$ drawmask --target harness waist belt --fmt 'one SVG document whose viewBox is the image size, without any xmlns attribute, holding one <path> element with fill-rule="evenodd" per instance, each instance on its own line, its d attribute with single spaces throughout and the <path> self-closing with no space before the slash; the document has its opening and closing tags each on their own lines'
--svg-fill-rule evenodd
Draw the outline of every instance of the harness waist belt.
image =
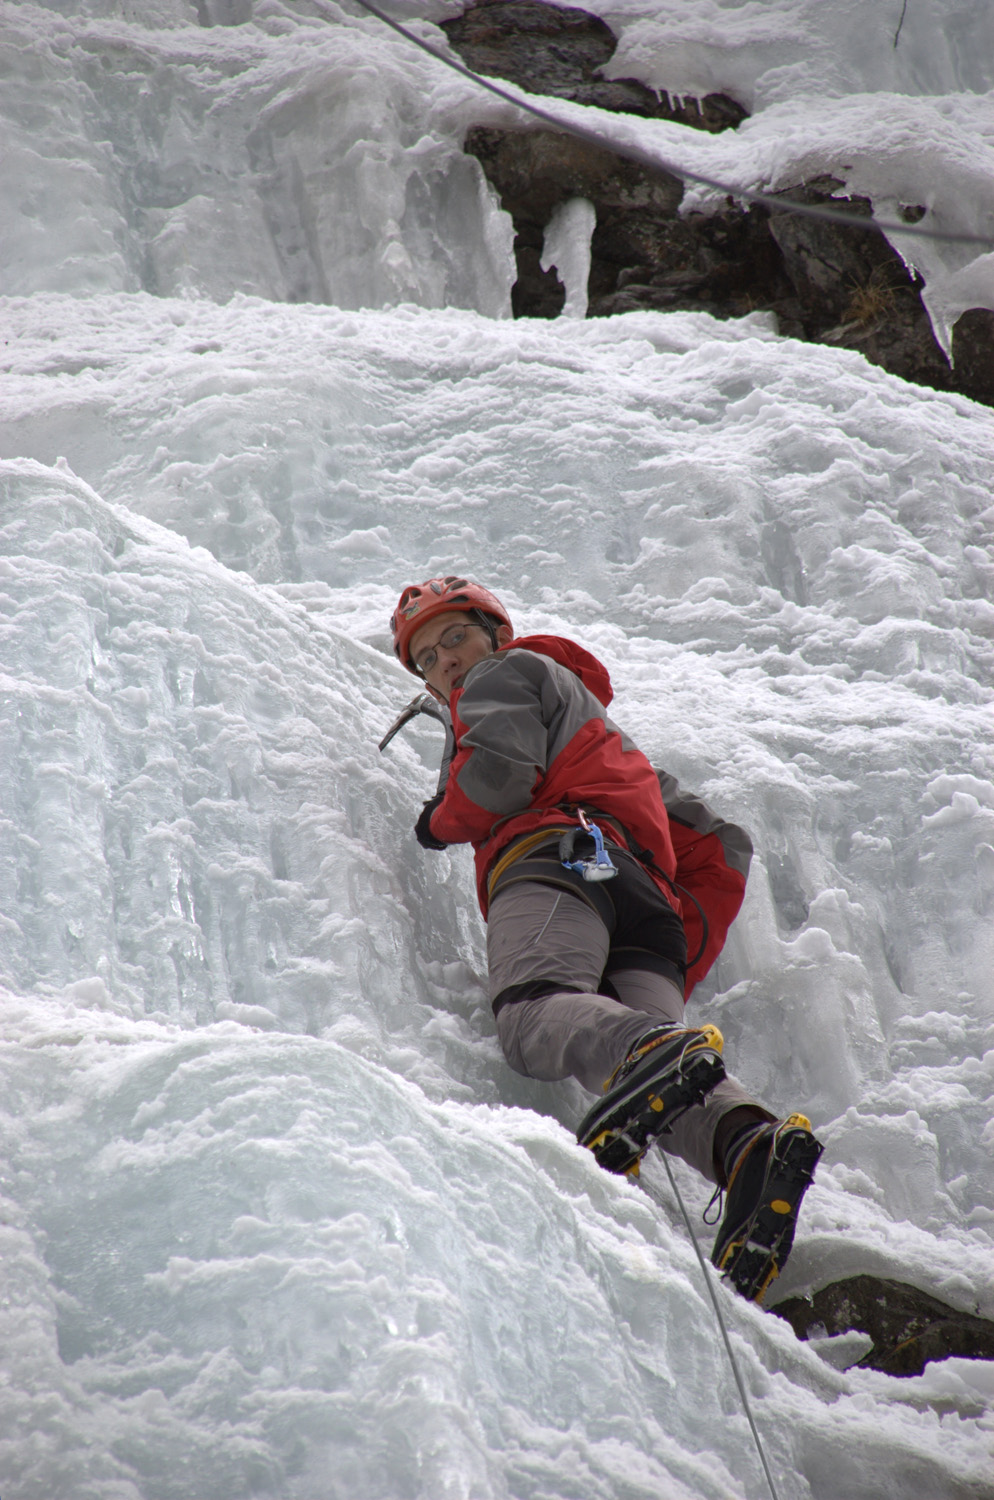
<svg viewBox="0 0 994 1500">
<path fill-rule="evenodd" d="M 488 900 L 492 898 L 497 882 L 512 864 L 544 843 L 561 838 L 569 829 L 565 827 L 545 827 L 537 832 L 515 841 L 507 848 L 493 866 L 487 877 Z"/>
</svg>

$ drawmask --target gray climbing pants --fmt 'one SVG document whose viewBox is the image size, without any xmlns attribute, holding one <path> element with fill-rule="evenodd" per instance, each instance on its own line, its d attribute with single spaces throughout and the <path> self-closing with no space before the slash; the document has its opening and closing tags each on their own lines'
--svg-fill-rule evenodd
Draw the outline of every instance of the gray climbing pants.
<svg viewBox="0 0 994 1500">
<path fill-rule="evenodd" d="M 684 1001 L 679 987 L 661 974 L 636 968 L 611 969 L 610 978 L 618 1000 L 598 992 L 610 955 L 610 936 L 602 919 L 585 901 L 569 892 L 537 881 L 520 881 L 497 892 L 489 910 L 487 935 L 490 995 L 492 999 L 513 986 L 544 982 L 569 986 L 562 991 L 502 1005 L 497 1015 L 497 1033 L 507 1061 L 515 1071 L 528 1077 L 552 1081 L 574 1076 L 585 1088 L 598 1093 L 638 1039 L 653 1025 L 663 1021 L 684 1024 Z M 716 1181 L 712 1157 L 715 1132 L 723 1114 L 745 1104 L 765 1110 L 734 1078 L 726 1077 L 701 1105 L 687 1111 L 659 1141 L 663 1148 L 688 1162 L 710 1181 Z"/>
</svg>

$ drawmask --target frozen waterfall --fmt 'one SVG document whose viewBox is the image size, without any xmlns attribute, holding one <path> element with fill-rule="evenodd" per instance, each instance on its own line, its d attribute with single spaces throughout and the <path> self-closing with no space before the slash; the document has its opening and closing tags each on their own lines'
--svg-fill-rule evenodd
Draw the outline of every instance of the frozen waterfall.
<svg viewBox="0 0 994 1500">
<path fill-rule="evenodd" d="M 700 313 L 512 323 L 510 227 L 459 141 L 466 125 L 514 115 L 344 7 L 223 0 L 4 4 L 0 16 L 6 156 L 0 181 L 0 735 L 0 1496 L 18 1500 L 758 1500 L 768 1494 L 693 1255 L 660 1164 L 648 1163 L 644 1190 L 602 1174 L 571 1134 L 589 1096 L 517 1078 L 502 1062 L 484 992 L 483 937 L 466 849 L 426 858 L 410 831 L 438 764 L 438 727 L 420 719 L 381 756 L 375 742 L 414 689 L 391 655 L 386 621 L 402 584 L 454 565 L 494 585 L 520 628 L 579 636 L 612 670 L 616 718 L 651 757 L 751 831 L 758 849 L 744 910 L 691 1014 L 719 1022 L 736 1072 L 776 1107 L 809 1112 L 827 1148 L 778 1297 L 868 1270 L 994 1317 L 994 750 L 994 412 L 890 377 L 854 354 L 782 340 L 765 314 L 721 324 Z M 906 1381 L 864 1369 L 721 1290 L 726 1315 L 783 1500 L 974 1500 L 993 1495 L 994 1375 L 986 1362 L 949 1359 Z M 807 150 L 818 125 L 793 57 L 813 8 L 779 0 L 781 91 L 768 107 L 795 115 L 791 149 Z M 865 172 L 893 185 L 891 95 L 839 72 L 833 111 L 861 96 Z M 964 132 L 985 103 L 949 45 L 942 109 L 897 75 L 879 81 Z M 627 6 L 630 57 L 675 21 L 669 0 Z M 741 74 L 756 66 L 743 4 L 727 40 Z M 957 34 L 982 38 L 987 6 L 962 2 Z M 906 21 L 915 48 L 931 35 L 935 5 Z M 677 1169 L 692 1213 L 704 1207 L 705 1185 Z M 828 37 L 853 7 L 820 0 Z M 415 25 L 453 12 L 440 0 Z"/>
</svg>

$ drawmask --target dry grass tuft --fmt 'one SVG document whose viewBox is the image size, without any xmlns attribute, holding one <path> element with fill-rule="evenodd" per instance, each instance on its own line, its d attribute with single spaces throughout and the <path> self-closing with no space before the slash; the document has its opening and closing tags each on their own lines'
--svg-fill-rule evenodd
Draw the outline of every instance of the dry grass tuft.
<svg viewBox="0 0 994 1500">
<path fill-rule="evenodd" d="M 852 291 L 843 315 L 844 322 L 873 323 L 894 312 L 897 306 L 895 275 L 895 266 L 882 264 L 876 267 L 866 282 L 862 283 L 851 282 Z"/>
</svg>

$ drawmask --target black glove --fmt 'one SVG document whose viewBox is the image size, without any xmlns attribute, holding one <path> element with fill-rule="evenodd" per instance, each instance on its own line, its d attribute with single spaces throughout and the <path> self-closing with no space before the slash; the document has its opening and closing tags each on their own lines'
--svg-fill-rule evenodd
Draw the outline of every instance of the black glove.
<svg viewBox="0 0 994 1500">
<path fill-rule="evenodd" d="M 445 842 L 437 839 L 432 833 L 429 826 L 432 815 L 441 802 L 444 794 L 439 793 L 424 803 L 422 811 L 417 820 L 414 831 L 418 842 L 423 848 L 433 850 L 442 850 L 448 847 Z"/>
</svg>

